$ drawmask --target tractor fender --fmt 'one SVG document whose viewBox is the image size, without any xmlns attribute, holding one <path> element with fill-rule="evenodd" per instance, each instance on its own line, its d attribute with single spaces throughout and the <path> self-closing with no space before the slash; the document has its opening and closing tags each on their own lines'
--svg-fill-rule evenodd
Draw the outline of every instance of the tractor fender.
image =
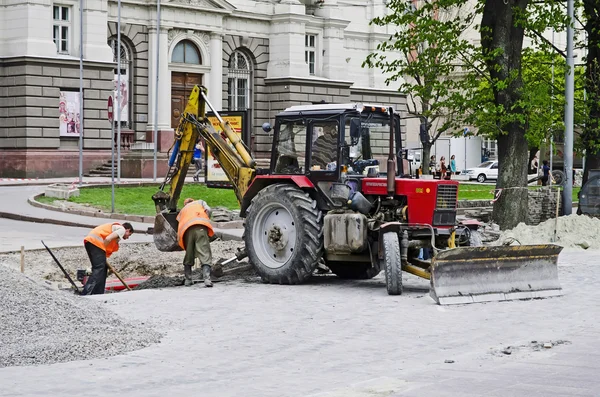
<svg viewBox="0 0 600 397">
<path fill-rule="evenodd" d="M 280 183 L 287 183 L 295 185 L 303 190 L 316 190 L 314 185 L 305 175 L 257 175 L 248 188 L 242 200 L 240 212 L 240 217 L 244 218 L 246 216 L 246 212 L 252 200 L 261 190 L 270 185 Z"/>
</svg>

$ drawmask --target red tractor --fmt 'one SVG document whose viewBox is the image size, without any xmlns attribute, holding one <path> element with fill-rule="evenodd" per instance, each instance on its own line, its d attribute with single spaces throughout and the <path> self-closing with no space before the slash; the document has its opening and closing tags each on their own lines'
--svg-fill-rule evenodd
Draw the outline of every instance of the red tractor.
<svg viewBox="0 0 600 397">
<path fill-rule="evenodd" d="M 340 278 L 369 280 L 384 270 L 388 294 L 402 294 L 402 270 L 431 280 L 433 297 L 439 302 L 441 297 L 471 294 L 455 276 L 477 274 L 477 268 L 498 262 L 498 256 L 513 259 L 519 256 L 500 252 L 489 253 L 475 248 L 455 248 L 456 231 L 463 235 L 464 228 L 456 222 L 458 182 L 449 180 L 411 179 L 404 171 L 400 116 L 390 107 L 359 104 L 329 104 L 293 106 L 276 115 L 274 128 L 265 122 L 262 129 L 273 134 L 270 168 L 258 169 L 248 151 L 229 125 L 220 120 L 222 128 L 229 142 L 216 132 L 204 115 L 205 103 L 220 117 L 206 98 L 205 92 L 195 89 L 186 108 L 172 155 L 171 196 L 159 192 L 153 197 L 157 205 L 155 244 L 163 251 L 176 250 L 176 204 L 187 168 L 191 160 L 191 148 L 198 135 L 202 136 L 232 183 L 241 205 L 240 215 L 245 219 L 244 241 L 247 256 L 265 283 L 300 284 L 309 279 L 316 268 L 322 262 Z M 450 271 L 445 270 L 464 260 L 473 262 Z M 462 284 L 460 292 L 448 288 L 447 282 Z M 445 264 L 435 277 L 436 259 Z M 424 250 L 433 260 L 419 259 Z M 379 167 L 384 161 L 386 172 L 383 176 Z M 445 262 L 450 253 L 453 259 Z M 559 253 L 549 250 L 545 254 Z"/>
</svg>

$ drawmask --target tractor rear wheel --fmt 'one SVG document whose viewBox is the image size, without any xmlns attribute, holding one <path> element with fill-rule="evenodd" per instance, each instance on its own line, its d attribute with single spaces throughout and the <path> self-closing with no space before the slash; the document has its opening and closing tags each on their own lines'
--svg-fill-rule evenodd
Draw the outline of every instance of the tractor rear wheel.
<svg viewBox="0 0 600 397">
<path fill-rule="evenodd" d="M 342 279 L 361 280 L 372 279 L 382 271 L 378 262 L 373 266 L 368 262 L 358 263 L 336 262 L 326 262 L 327 267 L 335 274 Z"/>
<path fill-rule="evenodd" d="M 388 232 L 383 235 L 383 263 L 385 271 L 386 287 L 389 295 L 402 295 L 402 278 L 401 255 L 397 232 Z"/>
<path fill-rule="evenodd" d="M 289 184 L 274 184 L 263 189 L 254 197 L 248 209 L 243 237 L 249 259 L 264 282 L 268 283 L 289 284 L 299 284 L 310 278 L 323 254 L 323 237 L 322 214 L 318 208 L 315 200 L 296 186 Z"/>
</svg>

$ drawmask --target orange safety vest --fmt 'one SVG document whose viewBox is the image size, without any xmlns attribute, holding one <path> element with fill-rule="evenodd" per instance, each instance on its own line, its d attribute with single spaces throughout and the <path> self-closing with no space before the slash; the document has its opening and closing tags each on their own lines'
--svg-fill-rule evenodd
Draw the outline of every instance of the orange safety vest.
<svg viewBox="0 0 600 397">
<path fill-rule="evenodd" d="M 215 234 L 210 223 L 210 219 L 202 205 L 199 202 L 195 201 L 183 207 L 177 217 L 178 225 L 178 243 L 181 248 L 185 250 L 184 237 L 186 230 L 193 225 L 204 225 L 208 230 L 208 236 L 211 237 Z"/>
<path fill-rule="evenodd" d="M 84 241 L 87 241 L 99 248 L 105 251 L 107 258 L 111 256 L 113 252 L 117 252 L 119 248 L 118 239 L 113 240 L 106 246 L 104 245 L 104 241 L 112 232 L 112 225 L 121 225 L 118 223 L 107 223 L 94 228 L 84 239 Z"/>
</svg>

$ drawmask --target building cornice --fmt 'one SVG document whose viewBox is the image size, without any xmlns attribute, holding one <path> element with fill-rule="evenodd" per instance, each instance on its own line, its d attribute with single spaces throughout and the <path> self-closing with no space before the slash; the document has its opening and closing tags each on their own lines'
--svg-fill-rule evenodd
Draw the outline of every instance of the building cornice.
<svg viewBox="0 0 600 397">
<path fill-rule="evenodd" d="M 286 77 L 268 77 L 264 80 L 266 85 L 285 84 L 291 84 L 314 85 L 325 85 L 331 87 L 350 88 L 353 83 L 352 81 L 336 80 L 314 77 L 284 76 Z"/>
<path fill-rule="evenodd" d="M 0 63 L 9 64 L 7 63 L 16 64 L 25 64 L 38 63 L 46 65 L 59 65 L 63 66 L 67 64 L 79 65 L 79 58 L 75 57 L 67 57 L 53 58 L 33 56 L 0 56 Z M 92 61 L 88 61 L 84 58 L 83 62 L 85 66 L 90 66 L 98 68 L 104 68 L 111 69 L 115 67 L 116 63 L 110 62 Z"/>
<path fill-rule="evenodd" d="M 350 86 L 350 91 L 354 93 L 369 94 L 377 93 L 379 95 L 383 94 L 391 96 L 404 97 L 406 99 L 407 95 L 403 93 L 396 90 L 383 88 L 366 87 Z"/>
</svg>

